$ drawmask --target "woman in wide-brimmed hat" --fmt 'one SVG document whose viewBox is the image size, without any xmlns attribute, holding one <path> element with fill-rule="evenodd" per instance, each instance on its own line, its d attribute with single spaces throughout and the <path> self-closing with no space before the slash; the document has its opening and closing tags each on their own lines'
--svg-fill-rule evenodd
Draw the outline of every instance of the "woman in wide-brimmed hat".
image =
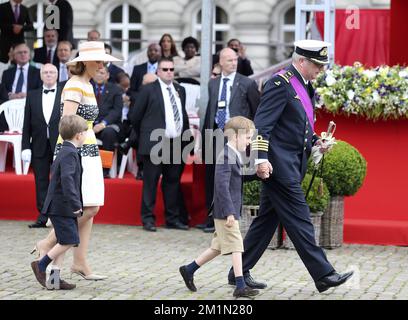
<svg viewBox="0 0 408 320">
<path fill-rule="evenodd" d="M 104 42 L 89 41 L 79 45 L 79 55 L 74 59 L 67 63 L 73 76 L 68 80 L 64 87 L 61 98 L 62 115 L 76 114 L 84 118 L 88 123 L 88 129 L 86 141 L 80 151 L 83 170 L 82 178 L 83 216 L 78 219 L 78 223 L 80 239 L 80 245 L 74 251 L 74 257 L 71 272 L 80 275 L 87 280 L 100 280 L 107 277 L 93 274 L 88 264 L 86 259 L 94 217 L 104 203 L 104 189 L 103 170 L 95 135 L 93 129 L 93 123 L 97 117 L 99 111 L 92 84 L 91 85 L 90 81 L 100 69 L 104 68 L 104 62 L 115 61 L 120 61 L 112 56 L 105 53 Z M 47 238 L 37 243 L 37 248 L 40 253 L 40 257 L 44 256 L 48 250 L 56 243 L 55 231 L 51 231 Z M 61 146 L 63 138 L 59 137 L 55 151 L 57 153 Z"/>
</svg>

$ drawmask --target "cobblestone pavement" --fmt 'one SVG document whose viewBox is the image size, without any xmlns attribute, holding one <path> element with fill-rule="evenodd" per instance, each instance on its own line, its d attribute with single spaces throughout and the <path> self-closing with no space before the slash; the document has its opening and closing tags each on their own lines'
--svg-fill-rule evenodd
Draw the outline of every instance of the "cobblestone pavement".
<svg viewBox="0 0 408 320">
<path fill-rule="evenodd" d="M 188 263 L 210 244 L 211 235 L 205 234 L 199 230 L 182 231 L 159 228 L 157 233 L 146 232 L 139 227 L 108 225 L 94 225 L 89 260 L 94 272 L 110 276 L 107 280 L 95 282 L 83 280 L 76 276 L 70 279 L 69 268 L 73 255 L 68 253 L 64 266 L 63 275 L 69 281 L 77 284 L 77 289 L 70 291 L 49 291 L 41 288 L 35 279 L 29 264 L 35 258 L 28 254 L 36 241 L 44 237 L 48 233 L 48 229 L 32 230 L 27 227 L 28 222 L 0 221 L 0 299 L 37 299 L 41 300 L 62 299 L 98 300 L 102 299 L 173 300 L 200 300 L 205 299 L 232 300 L 233 287 L 228 285 L 226 279 L 231 257 L 219 257 L 203 267 L 196 273 L 195 280 L 198 292 L 192 293 L 187 290 L 178 272 L 178 266 Z M 266 281 L 269 285 L 255 299 L 272 300 L 304 299 L 309 300 L 370 299 L 408 299 L 408 247 L 394 247 L 355 245 L 346 245 L 339 249 L 326 251 L 329 259 L 339 272 L 354 269 L 356 273 L 349 283 L 321 294 L 315 288 L 313 282 L 295 251 L 282 249 L 274 250 L 267 250 L 252 272 L 255 279 Z"/>
</svg>

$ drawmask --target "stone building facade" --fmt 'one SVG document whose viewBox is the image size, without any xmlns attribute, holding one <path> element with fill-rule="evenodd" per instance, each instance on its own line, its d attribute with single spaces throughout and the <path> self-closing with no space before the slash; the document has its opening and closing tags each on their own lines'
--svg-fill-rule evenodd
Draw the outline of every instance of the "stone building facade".
<svg viewBox="0 0 408 320">
<path fill-rule="evenodd" d="M 114 38 L 119 40 L 112 41 L 116 54 L 121 54 L 128 61 L 134 60 L 142 49 L 146 47 L 148 42 L 158 41 L 163 33 L 170 33 L 179 43 L 184 37 L 192 35 L 200 40 L 201 17 L 200 19 L 201 0 L 69 0 L 74 10 L 74 37 L 78 39 L 85 39 L 88 30 L 93 29 L 99 30 L 106 41 L 110 41 Z M 295 26 L 295 0 L 215 0 L 215 21 L 213 38 L 218 42 L 213 48 L 214 52 L 224 45 L 229 38 L 238 38 L 246 45 L 247 55 L 251 58 L 254 70 L 261 70 L 284 57 L 285 45 L 293 42 Z M 30 7 L 36 22 L 37 30 L 35 36 L 41 36 L 41 11 L 49 4 L 48 0 L 24 0 L 23 4 Z M 357 0 L 352 3 L 362 9 L 371 8 L 389 8 L 391 0 Z M 351 1 L 345 0 L 336 0 L 336 7 L 343 9 L 350 5 Z"/>
</svg>

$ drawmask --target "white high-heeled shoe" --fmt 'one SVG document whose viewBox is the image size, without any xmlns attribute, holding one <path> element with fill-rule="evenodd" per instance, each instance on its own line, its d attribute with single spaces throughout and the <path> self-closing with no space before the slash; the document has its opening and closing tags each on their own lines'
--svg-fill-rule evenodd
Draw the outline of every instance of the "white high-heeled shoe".
<svg viewBox="0 0 408 320">
<path fill-rule="evenodd" d="M 81 276 L 83 279 L 91 281 L 97 281 L 107 279 L 108 277 L 106 276 L 94 274 L 85 275 L 82 271 L 78 270 L 72 270 L 71 268 L 71 279 L 74 274 Z"/>
</svg>

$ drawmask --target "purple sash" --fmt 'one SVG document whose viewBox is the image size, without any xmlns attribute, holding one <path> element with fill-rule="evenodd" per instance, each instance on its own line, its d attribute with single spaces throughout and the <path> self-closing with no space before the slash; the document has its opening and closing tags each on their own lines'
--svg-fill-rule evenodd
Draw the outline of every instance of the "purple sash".
<svg viewBox="0 0 408 320">
<path fill-rule="evenodd" d="M 290 79 L 290 84 L 291 84 L 300 100 L 308 118 L 312 128 L 314 131 L 314 114 L 313 105 L 311 100 L 305 88 L 294 74 Z M 278 74 L 282 74 L 286 72 L 286 70 L 282 70 L 278 72 Z"/>
</svg>

